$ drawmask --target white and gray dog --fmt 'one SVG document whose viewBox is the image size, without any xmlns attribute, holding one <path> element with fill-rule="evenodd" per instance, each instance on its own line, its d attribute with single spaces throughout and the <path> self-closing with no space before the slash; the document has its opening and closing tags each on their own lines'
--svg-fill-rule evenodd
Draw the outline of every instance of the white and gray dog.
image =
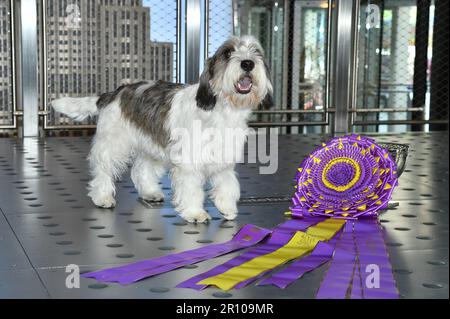
<svg viewBox="0 0 450 319">
<path fill-rule="evenodd" d="M 97 129 L 88 159 L 93 177 L 89 184 L 89 194 L 95 205 L 106 208 L 115 207 L 115 187 L 114 182 L 125 170 L 132 161 L 131 178 L 141 198 L 150 201 L 162 201 L 164 196 L 159 185 L 159 180 L 169 168 L 172 182 L 174 204 L 181 217 L 190 222 L 206 222 L 211 218 L 203 207 L 205 195 L 203 186 L 208 180 L 212 185 L 211 196 L 216 206 L 226 219 L 231 220 L 237 217 L 237 202 L 240 196 L 240 186 L 234 170 L 235 162 L 213 162 L 199 158 L 195 161 L 181 163 L 172 160 L 171 153 L 176 153 L 183 149 L 185 141 L 175 132 L 181 128 L 190 133 L 198 129 L 205 131 L 211 128 L 223 135 L 229 134 L 230 130 L 239 129 L 247 132 L 247 122 L 252 110 L 260 105 L 271 104 L 272 86 L 261 46 L 256 39 L 250 36 L 231 38 L 221 45 L 212 57 L 208 59 L 198 84 L 190 85 L 171 83 L 161 81 L 149 82 L 145 81 L 121 86 L 114 91 L 93 97 L 75 98 L 61 98 L 51 102 L 54 109 L 76 120 L 82 120 L 89 116 L 98 115 Z M 201 149 L 208 142 L 208 152 L 234 152 L 237 158 L 241 157 L 247 136 L 241 134 L 232 149 L 223 150 L 224 145 L 218 141 L 216 146 L 214 135 L 207 138 L 201 138 L 192 142 Z"/>
</svg>

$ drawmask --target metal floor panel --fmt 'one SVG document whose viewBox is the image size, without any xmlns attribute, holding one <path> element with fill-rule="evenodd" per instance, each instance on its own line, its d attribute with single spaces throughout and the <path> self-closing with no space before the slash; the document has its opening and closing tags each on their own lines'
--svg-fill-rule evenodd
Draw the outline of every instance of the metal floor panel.
<svg viewBox="0 0 450 319">
<path fill-rule="evenodd" d="M 239 206 L 240 215 L 236 221 L 224 222 L 210 201 L 205 202 L 207 209 L 214 218 L 209 225 L 186 224 L 175 213 L 170 202 L 170 182 L 166 176 L 161 182 L 167 201 L 161 206 L 150 206 L 140 202 L 129 176 L 125 174 L 117 186 L 117 207 L 112 210 L 96 209 L 86 195 L 86 184 L 88 180 L 88 167 L 86 159 L 91 139 L 86 137 L 68 138 L 20 139 L 0 139 L 0 285 L 0 298 L 193 298 L 313 298 L 323 276 L 326 266 L 309 273 L 284 290 L 273 287 L 258 287 L 254 285 L 225 293 L 213 288 L 198 292 L 187 289 L 174 288 L 178 283 L 228 260 L 238 252 L 147 279 L 125 287 L 115 284 L 99 284 L 93 279 L 81 279 L 80 289 L 68 289 L 65 285 L 65 265 L 78 264 L 84 272 L 203 246 L 228 240 L 244 224 L 251 223 L 270 228 L 283 221 L 289 202 L 258 204 L 247 203 Z M 448 179 L 448 133 L 414 133 L 374 135 L 377 142 L 407 143 L 411 147 L 406 169 L 392 198 L 400 204 L 380 217 L 386 231 L 386 240 L 399 290 L 403 298 L 448 298 L 448 230 L 449 226 Z M 291 135 L 279 137 L 278 171 L 273 175 L 259 175 L 259 163 L 237 164 L 243 197 L 263 197 L 290 196 L 293 192 L 293 178 L 299 164 L 307 154 L 329 137 L 318 135 Z"/>
<path fill-rule="evenodd" d="M 0 271 L 0 299 L 40 299 L 49 298 L 50 296 L 48 292 L 45 287 L 40 280 L 35 269 L 29 270 L 5 271 Z"/>
<path fill-rule="evenodd" d="M 0 271 L 20 270 L 27 269 L 33 269 L 25 254 L 19 242 L 13 232 L 4 216 L 0 214 L 0 252 L 1 256 L 0 261 Z"/>
<path fill-rule="evenodd" d="M 108 211 L 96 209 L 83 214 L 75 213 L 56 213 L 7 215 L 21 242 L 25 246 L 34 266 L 39 267 L 64 266 L 72 263 L 80 265 L 97 265 L 129 262 L 154 257 L 198 247 L 211 242 L 217 243 L 229 240 L 236 231 L 245 224 L 252 223 L 265 227 L 273 227 L 273 222 L 278 223 L 282 221 L 282 210 L 286 205 L 271 206 L 267 205 L 263 207 L 243 207 L 239 210 L 244 214 L 238 221 L 223 221 L 215 208 L 208 209 L 214 219 L 208 225 L 202 224 L 188 224 L 179 217 L 175 215 L 173 209 L 149 209 L 139 206 L 134 209 L 124 212 Z"/>
<path fill-rule="evenodd" d="M 226 262 L 230 258 L 238 254 L 232 254 L 221 257 L 215 259 L 214 263 L 202 262 L 192 268 L 183 268 L 138 282 L 134 284 L 126 286 L 122 286 L 118 284 L 108 284 L 98 283 L 94 280 L 81 280 L 80 289 L 67 289 L 64 284 L 65 278 L 67 275 L 62 268 L 52 269 L 37 269 L 44 282 L 54 298 L 154 298 L 169 299 L 173 298 L 186 299 L 238 298 L 261 298 L 265 299 L 280 298 L 286 299 L 297 298 L 314 298 L 315 293 L 325 268 L 323 267 L 311 273 L 305 275 L 303 279 L 284 289 L 280 289 L 272 286 L 265 286 L 259 287 L 251 286 L 243 289 L 224 292 L 216 288 L 209 288 L 202 291 L 194 291 L 190 289 L 178 288 L 174 288 L 177 284 L 211 268 L 213 265 Z M 82 267 L 82 269 L 91 269 Z"/>
</svg>

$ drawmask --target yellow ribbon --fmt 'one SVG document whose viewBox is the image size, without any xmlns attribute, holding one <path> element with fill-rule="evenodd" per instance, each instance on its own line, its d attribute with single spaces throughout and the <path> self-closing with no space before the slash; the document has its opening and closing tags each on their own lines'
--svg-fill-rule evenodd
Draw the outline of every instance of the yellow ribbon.
<svg viewBox="0 0 450 319">
<path fill-rule="evenodd" d="M 326 241 L 332 238 L 342 227 L 345 223 L 345 220 L 331 218 L 326 220 L 308 228 L 306 232 L 297 231 L 286 245 L 271 253 L 257 257 L 238 266 L 232 268 L 221 274 L 207 278 L 197 283 L 199 285 L 214 285 L 223 290 L 229 290 L 239 283 L 246 280 L 254 277 L 267 270 L 274 268 L 291 260 L 302 256 L 314 249 L 319 241 Z"/>
</svg>

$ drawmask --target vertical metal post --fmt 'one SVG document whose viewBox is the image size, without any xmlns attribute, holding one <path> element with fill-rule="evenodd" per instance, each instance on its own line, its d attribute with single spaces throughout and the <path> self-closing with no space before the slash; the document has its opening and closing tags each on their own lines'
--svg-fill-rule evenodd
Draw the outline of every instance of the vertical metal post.
<svg viewBox="0 0 450 319">
<path fill-rule="evenodd" d="M 334 58 L 332 88 L 332 103 L 335 109 L 334 122 L 334 133 L 340 134 L 349 132 L 349 110 L 354 106 L 354 84 L 355 76 L 354 71 L 356 68 L 356 56 L 355 52 L 357 39 L 356 34 L 357 29 L 359 1 L 351 0 L 340 0 L 334 2 L 334 29 L 332 41 L 335 56 Z"/>
<path fill-rule="evenodd" d="M 448 120 L 449 112 L 449 99 L 450 101 L 448 86 L 449 70 L 448 65 L 448 48 L 449 12 L 448 1 L 440 0 L 435 0 L 435 19 L 433 28 L 432 61 L 433 65 L 436 66 L 431 74 L 431 84 L 430 93 L 431 97 L 430 108 L 430 120 Z M 449 126 L 448 122 L 440 124 L 438 123 L 430 125 L 430 130 L 448 130 Z"/>
<path fill-rule="evenodd" d="M 426 103 L 427 85 L 428 51 L 429 33 L 429 17 L 431 0 L 417 0 L 417 10 L 415 34 L 415 55 L 414 64 L 413 87 L 413 92 L 412 107 L 416 108 L 421 107 L 425 108 Z M 412 120 L 424 120 L 424 112 L 417 112 L 412 113 Z M 423 131 L 423 125 L 411 125 L 411 131 Z"/>
<path fill-rule="evenodd" d="M 38 90 L 37 67 L 38 61 L 37 50 L 37 5 L 36 0 L 22 0 L 20 8 L 21 12 L 21 47 L 22 51 L 21 58 L 21 68 L 23 115 L 23 137 L 31 137 L 38 136 L 39 132 L 38 121 L 39 123 L 38 112 Z"/>
<path fill-rule="evenodd" d="M 325 128 L 325 133 L 329 133 L 331 124 L 330 119 L 329 108 L 331 108 L 330 104 L 331 90 L 331 74 L 332 60 L 331 62 L 332 54 L 331 46 L 332 42 L 332 16 L 333 0 L 327 0 L 327 30 L 326 61 L 326 72 L 325 95 L 325 122 L 329 124 Z"/>
<path fill-rule="evenodd" d="M 176 61 L 176 82 L 181 82 L 181 45 L 182 41 L 181 41 L 182 13 L 182 2 L 181 0 L 177 0 L 177 21 L 176 42 L 176 50 L 177 54 Z"/>
<path fill-rule="evenodd" d="M 204 61 L 206 61 L 208 57 L 209 53 L 209 4 L 210 0 L 204 0 L 204 17 L 203 15 L 204 23 L 204 39 L 203 37 L 204 45 Z"/>
<path fill-rule="evenodd" d="M 185 79 L 187 83 L 194 83 L 198 82 L 199 76 L 200 45 L 200 35 L 201 17 L 201 13 L 200 0 L 186 0 L 186 50 Z"/>
<path fill-rule="evenodd" d="M 15 129 L 17 126 L 17 115 L 16 117 L 17 106 L 16 75 L 16 25 L 15 27 L 16 19 L 15 4 L 14 0 L 10 0 L 10 21 L 11 47 L 11 76 L 12 92 L 11 96 L 12 102 L 12 123 L 11 127 Z"/>
<path fill-rule="evenodd" d="M 291 70 L 292 62 L 290 60 L 292 44 L 290 40 L 291 34 L 293 33 L 292 28 L 294 24 L 291 17 L 295 8 L 295 3 L 293 3 L 289 0 L 284 0 L 283 6 L 284 10 L 284 14 L 283 21 L 284 19 L 283 36 L 283 55 L 282 59 L 283 63 L 282 70 L 283 77 L 282 84 L 282 92 L 281 103 L 278 107 L 282 109 L 292 109 L 292 92 L 290 97 L 288 93 L 293 91 L 289 88 L 292 84 L 292 74 Z M 267 120 L 271 121 L 275 120 L 275 116 L 269 115 Z M 288 128 L 280 128 L 279 132 L 284 133 Z"/>
<path fill-rule="evenodd" d="M 238 9 L 238 5 L 236 0 L 232 0 L 232 13 L 233 31 L 233 35 L 235 35 L 240 34 L 239 25 L 239 18 Z"/>
<path fill-rule="evenodd" d="M 48 71 L 47 41 L 47 0 L 41 0 L 41 5 L 38 14 L 40 21 L 40 28 L 41 32 L 40 37 L 41 61 L 42 65 L 40 70 L 41 78 L 41 93 L 43 108 L 44 112 L 43 123 L 44 130 L 47 129 L 48 123 L 48 116 L 50 112 L 48 108 Z"/>
</svg>

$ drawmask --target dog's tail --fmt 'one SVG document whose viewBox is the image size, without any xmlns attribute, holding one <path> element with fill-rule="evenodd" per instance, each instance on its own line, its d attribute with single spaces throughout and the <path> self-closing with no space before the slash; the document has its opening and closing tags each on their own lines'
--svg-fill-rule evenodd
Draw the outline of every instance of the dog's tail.
<svg viewBox="0 0 450 319">
<path fill-rule="evenodd" d="M 94 116 L 98 114 L 98 109 L 96 104 L 99 98 L 98 96 L 94 96 L 90 97 L 86 97 L 76 98 L 66 97 L 57 99 L 51 102 L 52 107 L 55 111 L 63 114 L 77 121 L 81 121 L 90 116 Z"/>
</svg>

